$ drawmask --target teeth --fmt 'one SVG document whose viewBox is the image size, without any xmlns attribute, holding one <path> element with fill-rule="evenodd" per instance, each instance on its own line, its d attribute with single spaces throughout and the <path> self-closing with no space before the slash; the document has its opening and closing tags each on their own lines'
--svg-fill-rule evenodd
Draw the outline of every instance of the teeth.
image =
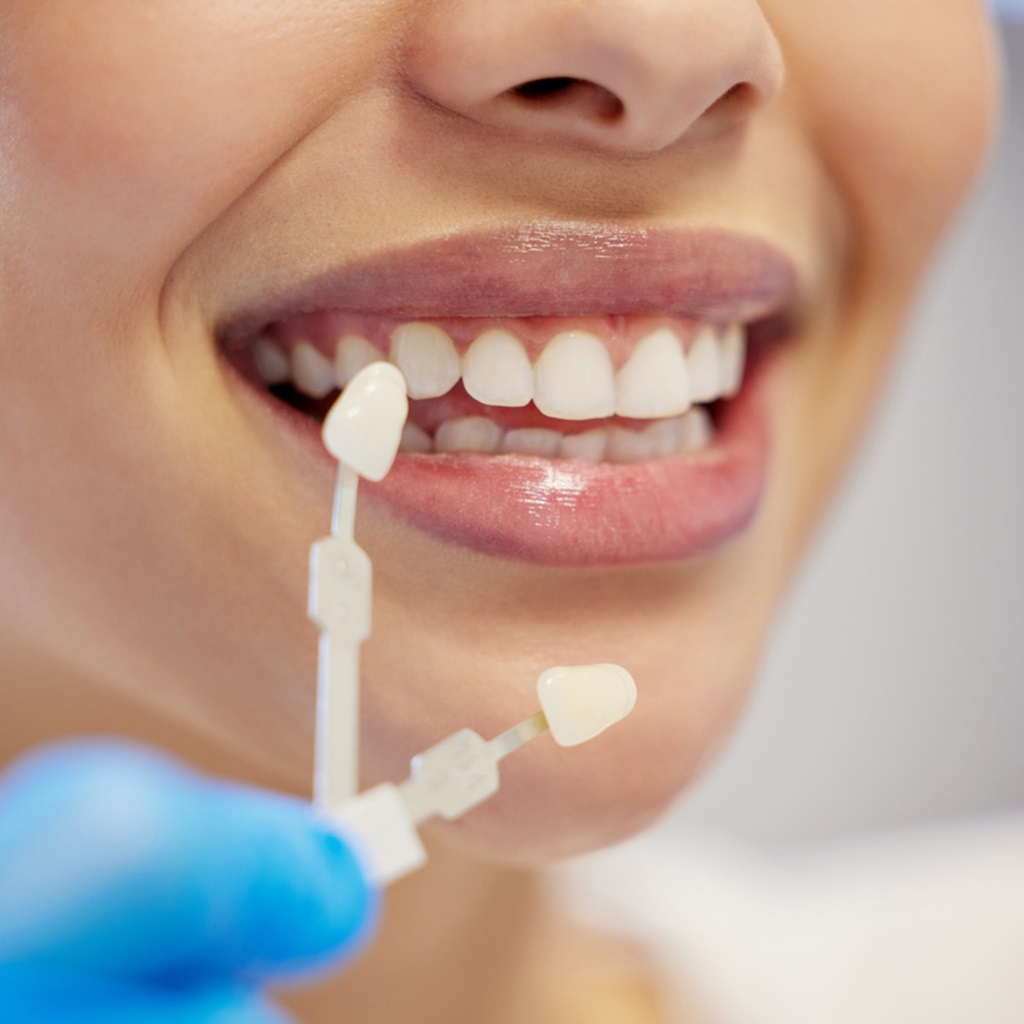
<svg viewBox="0 0 1024 1024">
<path fill-rule="evenodd" d="M 445 422 L 438 428 L 434 442 L 435 450 L 440 453 L 463 452 L 494 453 L 498 451 L 501 445 L 504 433 L 501 427 L 485 417 L 466 417 Z"/>
<path fill-rule="evenodd" d="M 514 335 L 502 330 L 490 330 L 480 335 L 472 344 L 463 357 L 462 374 L 465 389 L 474 398 L 484 404 L 495 406 L 514 407 L 527 405 L 533 399 L 533 368 L 523 345 Z"/>
<path fill-rule="evenodd" d="M 437 397 L 447 393 L 457 382 L 461 374 L 460 359 L 453 342 L 446 332 L 433 325 L 425 323 L 408 323 L 395 329 L 391 337 L 390 360 L 401 370 L 407 381 L 409 397 L 415 399 Z"/>
<path fill-rule="evenodd" d="M 648 426 L 643 432 L 646 442 L 649 446 L 650 452 L 649 458 L 667 457 L 674 454 L 680 450 L 683 420 L 679 418 L 658 421 Z"/>
<path fill-rule="evenodd" d="M 722 379 L 718 341 L 712 328 L 706 325 L 700 331 L 687 356 L 690 378 L 691 396 L 693 403 L 713 401 L 722 395 Z"/>
<path fill-rule="evenodd" d="M 658 422 L 638 431 L 617 427 L 609 428 L 607 449 L 605 457 L 608 462 L 623 463 L 640 462 L 675 454 L 679 448 L 681 436 L 681 420 L 675 419 Z"/>
<path fill-rule="evenodd" d="M 490 454 L 505 453 L 547 458 L 560 458 L 581 462 L 635 463 L 700 451 L 710 444 L 714 436 L 714 428 L 707 410 L 695 407 L 683 416 L 655 422 L 640 430 L 618 427 L 596 428 L 577 434 L 566 435 L 548 428 L 519 428 L 507 431 L 485 417 L 466 417 L 448 421 L 440 426 L 433 441 L 420 427 L 408 422 L 402 432 L 401 451 L 418 454 L 467 452 Z"/>
<path fill-rule="evenodd" d="M 679 339 L 673 331 L 663 327 L 649 335 L 640 342 L 616 377 L 616 412 L 621 416 L 647 419 L 681 414 L 689 408 L 691 399 L 688 366 Z"/>
<path fill-rule="evenodd" d="M 714 428 L 709 413 L 704 409 L 699 407 L 693 409 L 682 418 L 681 423 L 679 450 L 683 452 L 691 452 L 700 450 L 708 446 L 714 436 Z"/>
<path fill-rule="evenodd" d="M 723 396 L 732 397 L 739 392 L 742 381 L 746 355 L 746 333 L 740 325 L 733 325 L 727 330 L 720 343 L 722 366 L 722 374 Z"/>
<path fill-rule="evenodd" d="M 583 462 L 596 463 L 604 460 L 608 442 L 608 433 L 606 429 L 597 428 L 577 434 L 565 436 L 562 442 L 561 451 L 561 456 L 567 459 Z"/>
<path fill-rule="evenodd" d="M 291 368 L 288 356 L 269 337 L 261 337 L 254 343 L 252 352 L 255 365 L 262 380 L 269 386 L 285 383 L 291 378 Z"/>
<path fill-rule="evenodd" d="M 406 453 L 428 454 L 434 451 L 433 442 L 427 433 L 411 422 L 407 422 L 403 427 L 399 450 Z"/>
<path fill-rule="evenodd" d="M 494 406 L 525 406 L 531 401 L 549 418 L 578 421 L 613 416 L 654 421 L 639 430 L 620 424 L 569 435 L 550 428 L 520 428 L 506 431 L 484 416 L 463 417 L 440 425 L 434 438 L 410 423 L 402 433 L 401 450 L 416 453 L 461 451 L 516 454 L 590 462 L 638 462 L 703 449 L 711 443 L 715 430 L 706 408 L 690 403 L 707 403 L 736 394 L 741 385 L 746 357 L 746 330 L 735 324 L 723 332 L 711 326 L 702 326 L 687 353 L 674 330 L 663 326 L 644 337 L 616 375 L 606 347 L 597 336 L 582 330 L 563 331 L 550 340 L 532 367 L 523 343 L 509 331 L 493 329 L 479 335 L 461 359 L 450 336 L 434 324 L 421 322 L 398 325 L 390 339 L 390 361 L 401 371 L 412 399 L 445 395 L 462 377 L 467 394 L 484 404 Z M 365 337 L 349 333 L 338 340 L 333 362 L 306 339 L 295 344 L 289 357 L 274 338 L 264 334 L 252 344 L 252 358 L 260 377 L 270 386 L 291 380 L 295 388 L 316 400 L 344 387 L 368 364 L 381 361 L 381 352 Z"/>
<path fill-rule="evenodd" d="M 543 351 L 534 367 L 534 402 L 540 411 L 551 417 L 572 420 L 594 419 L 612 415 L 615 410 L 615 384 L 612 366 L 607 350 L 597 337 L 585 331 L 566 331 L 555 336 Z"/>
<path fill-rule="evenodd" d="M 368 340 L 357 335 L 345 335 L 340 340 L 336 350 L 334 367 L 336 384 L 339 388 L 343 388 L 366 366 L 381 360 L 384 356 Z"/>
<path fill-rule="evenodd" d="M 508 431 L 505 435 L 502 447 L 503 452 L 552 458 L 559 455 L 563 446 L 564 436 L 559 432 L 554 430 L 542 428 L 522 428 Z"/>
<path fill-rule="evenodd" d="M 333 365 L 323 354 L 306 341 L 302 341 L 293 349 L 291 363 L 291 374 L 294 385 L 298 390 L 312 398 L 323 398 L 335 389 L 335 377 Z"/>
</svg>

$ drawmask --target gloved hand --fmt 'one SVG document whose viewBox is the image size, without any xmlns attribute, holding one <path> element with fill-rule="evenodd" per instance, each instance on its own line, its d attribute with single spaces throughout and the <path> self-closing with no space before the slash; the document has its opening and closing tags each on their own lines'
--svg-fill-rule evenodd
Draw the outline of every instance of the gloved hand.
<svg viewBox="0 0 1024 1024">
<path fill-rule="evenodd" d="M 201 777 L 157 753 L 120 743 L 73 743 L 34 752 L 0 778 L 0 1020 L 6 1024 L 130 1024 L 276 1024 L 289 1019 L 263 996 L 264 985 L 340 961 L 365 938 L 377 905 L 349 848 L 298 800 Z"/>
</svg>

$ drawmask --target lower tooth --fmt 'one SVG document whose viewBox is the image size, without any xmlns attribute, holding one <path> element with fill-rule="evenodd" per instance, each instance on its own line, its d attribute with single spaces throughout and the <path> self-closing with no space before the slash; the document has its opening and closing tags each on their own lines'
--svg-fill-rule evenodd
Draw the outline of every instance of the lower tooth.
<svg viewBox="0 0 1024 1024">
<path fill-rule="evenodd" d="M 563 438 L 560 454 L 564 458 L 580 462 L 597 463 L 603 461 L 608 443 L 608 430 L 597 428 L 577 434 L 568 435 Z"/>
<path fill-rule="evenodd" d="M 500 448 L 503 436 L 502 428 L 486 417 L 467 417 L 446 422 L 439 427 L 436 433 L 434 443 L 435 450 L 440 453 L 466 452 L 487 453 L 495 453 Z"/>
<path fill-rule="evenodd" d="M 434 451 L 433 443 L 427 433 L 413 423 L 407 422 L 403 428 L 400 446 L 399 450 L 406 453 L 428 454 Z"/>
<path fill-rule="evenodd" d="M 695 407 L 682 417 L 680 434 L 679 451 L 684 452 L 692 452 L 706 448 L 714 437 L 714 427 L 709 413 L 703 407 Z"/>
<path fill-rule="evenodd" d="M 644 432 L 618 427 L 612 427 L 609 431 L 606 460 L 613 463 L 630 463 L 644 461 L 654 457 L 654 446 Z"/>
<path fill-rule="evenodd" d="M 559 455 L 564 438 L 562 434 L 553 430 L 542 428 L 523 428 L 509 431 L 505 436 L 502 446 L 504 452 L 550 458 Z"/>
<path fill-rule="evenodd" d="M 642 432 L 651 449 L 651 458 L 667 457 L 673 455 L 678 451 L 681 437 L 682 418 L 674 418 L 654 422 Z"/>
</svg>

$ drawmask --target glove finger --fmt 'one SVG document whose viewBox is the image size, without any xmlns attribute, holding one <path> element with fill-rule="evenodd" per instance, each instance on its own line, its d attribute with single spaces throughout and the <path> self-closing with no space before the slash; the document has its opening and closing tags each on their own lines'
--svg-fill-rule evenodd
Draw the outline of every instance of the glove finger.
<svg viewBox="0 0 1024 1024">
<path fill-rule="evenodd" d="M 48 969 L 24 968 L 0 965 L 0 1019 L 6 1024 L 87 1024 L 154 1024 L 295 1024 L 292 1018 L 252 990 L 228 986 L 195 989 L 133 985 L 107 977 L 70 978 Z"/>
<path fill-rule="evenodd" d="M 0 961 L 36 959 L 75 970 L 170 981 L 246 977 L 258 980 L 302 970 L 341 957 L 365 936 L 376 903 L 349 848 L 298 800 L 240 786 L 212 782 L 151 751 L 122 743 L 67 744 L 30 755 L 0 785 Z"/>
</svg>

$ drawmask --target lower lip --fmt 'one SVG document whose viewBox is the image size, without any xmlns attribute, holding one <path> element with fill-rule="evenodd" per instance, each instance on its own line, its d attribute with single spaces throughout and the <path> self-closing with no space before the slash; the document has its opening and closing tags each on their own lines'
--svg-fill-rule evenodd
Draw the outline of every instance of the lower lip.
<svg viewBox="0 0 1024 1024">
<path fill-rule="evenodd" d="M 420 530 L 445 541 L 494 556 L 554 566 L 602 566 L 666 562 L 689 558 L 714 550 L 744 530 L 756 514 L 761 501 L 768 462 L 769 436 L 765 394 L 770 359 L 761 358 L 751 365 L 741 393 L 724 406 L 714 441 L 706 451 L 634 464 L 592 464 L 534 458 L 473 455 L 400 456 L 383 482 L 366 485 L 366 496 Z"/>
</svg>

